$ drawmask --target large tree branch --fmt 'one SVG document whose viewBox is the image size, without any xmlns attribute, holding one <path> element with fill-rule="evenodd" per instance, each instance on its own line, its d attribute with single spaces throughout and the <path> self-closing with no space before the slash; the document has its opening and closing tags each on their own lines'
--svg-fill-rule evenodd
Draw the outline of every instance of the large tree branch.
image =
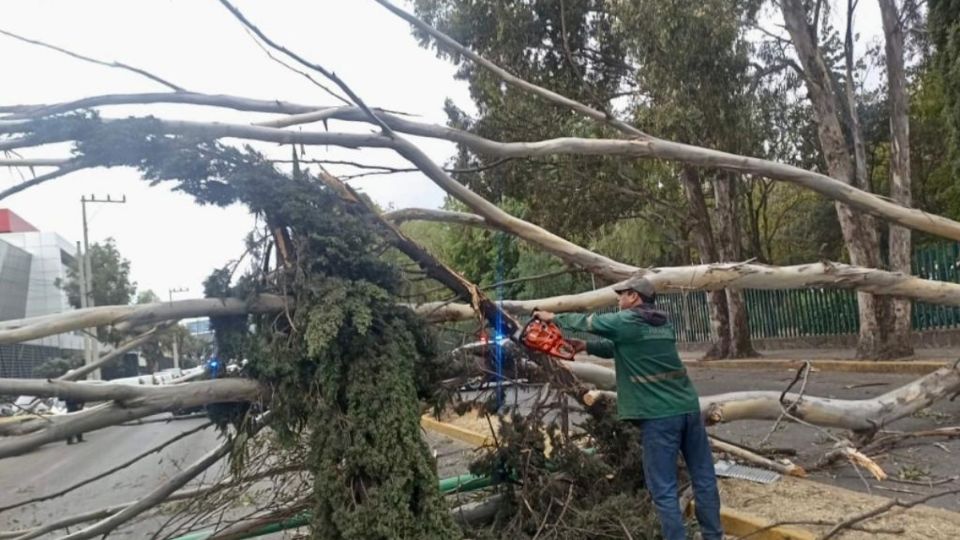
<svg viewBox="0 0 960 540">
<path fill-rule="evenodd" d="M 273 295 L 264 294 L 245 300 L 231 298 L 221 299 L 215 298 L 184 300 L 172 302 L 126 306 L 105 306 L 81 309 L 63 313 L 19 320 L 3 321 L 0 325 L 0 344 L 16 343 L 45 336 L 94 327 L 112 326 L 121 331 L 165 321 L 203 316 L 223 316 L 247 313 L 266 313 L 281 311 L 287 302 L 284 298 Z"/>
<path fill-rule="evenodd" d="M 877 397 L 863 400 L 841 400 L 811 396 L 799 393 L 786 393 L 775 391 L 750 391 L 726 393 L 700 397 L 701 410 L 709 423 L 722 423 L 743 420 L 779 420 L 785 407 L 789 410 L 790 416 L 817 426 L 842 428 L 858 431 L 873 431 L 924 408 L 935 402 L 960 390 L 960 361 L 953 366 L 941 368 L 925 376 Z M 615 400 L 616 375 L 614 370 L 591 362 L 592 357 L 580 354 L 574 362 L 559 362 L 558 366 L 567 369 L 580 381 L 594 385 L 598 389 L 586 393 L 582 398 L 590 406 L 601 399 Z M 469 356 L 488 358 L 492 357 L 491 342 L 482 342 L 461 347 L 453 352 Z M 524 361 L 523 356 L 515 345 L 501 341 L 501 352 L 522 366 Z M 469 373 L 477 368 L 469 363 L 461 363 Z"/>
<path fill-rule="evenodd" d="M 643 158 L 655 158 L 761 176 L 791 183 L 813 190 L 830 199 L 841 202 L 859 210 L 907 227 L 947 238 L 960 240 L 960 223 L 915 209 L 905 207 L 822 174 L 793 166 L 664 140 L 627 140 L 563 138 L 531 142 L 495 142 L 464 131 L 447 127 L 415 122 L 382 112 L 378 116 L 394 130 L 413 135 L 444 139 L 463 144 L 477 152 L 504 158 L 528 157 L 563 154 L 600 155 L 620 155 Z M 295 132 L 266 127 L 230 124 L 156 120 L 156 125 L 161 132 L 213 138 L 233 137 L 287 144 L 335 145 L 351 148 L 370 147 L 395 149 L 420 167 L 411 154 L 410 143 L 373 134 L 354 134 L 323 132 Z M 368 121 L 362 112 L 355 108 L 339 108 L 329 117 L 352 121 Z M 441 168 L 434 166 L 434 171 L 423 171 L 446 190 L 453 179 L 441 181 L 436 173 L 447 176 Z M 31 145 L 28 137 L 11 146 Z"/>
<path fill-rule="evenodd" d="M 74 160 L 70 160 L 61 165 L 55 170 L 24 181 L 0 192 L 0 200 L 7 198 L 9 196 L 40 184 L 88 167 L 82 161 Z"/>
<path fill-rule="evenodd" d="M 746 391 L 700 397 L 701 410 L 709 423 L 722 423 L 748 419 L 755 420 L 778 420 L 785 405 L 792 416 L 816 426 L 840 428 L 864 432 L 873 432 L 899 419 L 910 415 L 960 390 L 960 370 L 955 366 L 942 368 L 901 387 L 871 399 L 857 400 L 842 400 L 790 393 L 784 395 L 781 405 L 781 391 Z M 616 400 L 616 393 L 608 390 L 593 390 L 583 397 L 589 405 L 600 399 Z"/>
<path fill-rule="evenodd" d="M 960 241 L 960 223 L 914 209 L 906 208 L 822 174 L 792 166 L 658 139 L 639 141 L 567 138 L 530 142 L 501 143 L 448 127 L 419 123 L 378 111 L 376 116 L 394 130 L 414 135 L 444 139 L 463 144 L 475 151 L 501 157 L 526 157 L 556 154 L 619 155 L 670 160 L 758 175 L 796 184 L 863 211 L 905 226 Z M 68 105 L 47 106 L 48 114 L 79 107 L 115 104 L 170 102 L 216 105 L 246 110 L 320 114 L 324 117 L 352 121 L 370 121 L 364 112 L 354 107 L 339 107 L 318 111 L 318 107 L 248 99 L 231 96 L 216 96 L 188 93 L 100 96 Z M 161 122 L 167 132 L 212 137 L 236 137 L 290 144 L 338 145 L 348 147 L 392 147 L 390 138 L 329 133 L 298 133 L 226 124 L 186 122 Z M 7 142 L 11 148 L 32 143 L 26 138 L 19 143 Z"/>
<path fill-rule="evenodd" d="M 835 288 L 845 288 L 882 295 L 887 295 L 940 304 L 960 306 L 960 284 L 923 279 L 899 273 L 866 268 L 844 264 L 827 262 L 781 267 L 750 263 L 719 263 L 680 267 L 665 267 L 649 269 L 637 269 L 637 273 L 651 280 L 660 292 L 680 292 L 698 290 L 716 290 L 726 288 L 754 289 Z M 557 312 L 590 310 L 615 304 L 616 296 L 611 287 L 582 293 L 530 300 L 506 300 L 501 303 L 505 310 L 515 313 L 529 313 L 534 307 Z M 468 305 L 433 302 L 415 306 L 417 312 L 433 322 L 466 320 L 474 316 Z"/>
<path fill-rule="evenodd" d="M 54 396 L 88 402 L 114 400 L 104 405 L 76 413 L 23 422 L 10 431 L 27 434 L 0 440 L 0 458 L 9 457 L 27 452 L 45 444 L 64 439 L 70 436 L 161 413 L 219 402 L 247 402 L 268 400 L 269 392 L 257 382 L 247 379 L 226 379 L 179 384 L 157 387 L 108 384 L 98 385 L 60 381 L 0 379 L 0 393 L 17 395 Z"/>
</svg>

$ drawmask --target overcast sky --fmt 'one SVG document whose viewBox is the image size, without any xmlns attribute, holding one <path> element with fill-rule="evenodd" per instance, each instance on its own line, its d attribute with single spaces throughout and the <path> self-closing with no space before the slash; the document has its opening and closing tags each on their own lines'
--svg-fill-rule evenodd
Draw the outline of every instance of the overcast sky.
<svg viewBox="0 0 960 540">
<path fill-rule="evenodd" d="M 103 60 L 124 62 L 147 70 L 189 90 L 324 105 L 336 103 L 308 81 L 273 62 L 216 0 L 4 0 L 0 28 Z M 91 242 L 114 237 L 122 254 L 132 262 L 132 277 L 141 289 L 151 289 L 165 299 L 170 288 L 190 288 L 176 297 L 200 296 L 202 279 L 243 252 L 243 238 L 252 226 L 252 219 L 243 207 L 225 209 L 196 206 L 188 196 L 171 192 L 166 186 L 150 187 L 131 169 L 97 169 L 78 172 L 0 201 L 40 229 L 57 232 L 72 241 L 82 239 L 80 195 L 127 197 L 126 205 L 91 205 L 88 218 Z M 465 83 L 453 80 L 454 66 L 419 47 L 405 23 L 370 0 L 237 0 L 236 5 L 268 35 L 307 58 L 335 71 L 369 104 L 420 115 L 424 121 L 444 123 L 443 104 L 447 97 L 470 112 L 472 107 Z M 0 35 L 0 62 L 4 75 L 0 91 L 0 104 L 58 102 L 97 94 L 163 91 L 167 88 L 134 74 L 87 63 Z M 444 194 L 420 173 L 372 177 L 352 182 L 385 207 L 438 207 Z M 151 113 L 167 118 L 252 122 L 269 116 L 184 106 L 106 107 L 104 117 Z M 308 158 L 341 159 L 397 166 L 409 166 L 389 151 L 308 148 Z M 876 2 L 866 2 L 859 11 L 860 50 L 879 34 Z M 414 139 L 436 162 L 444 163 L 454 152 L 454 145 L 434 140 Z M 0 167 L 0 190 L 21 181 L 20 173 Z M 331 129 L 342 131 L 370 130 L 363 124 L 331 123 Z M 50 149 L 42 157 L 66 157 L 66 149 Z M 259 146 L 287 158 L 289 150 Z M 782 22 L 775 13 L 769 16 L 771 26 Z M 330 167 L 334 173 L 356 172 Z"/>
<path fill-rule="evenodd" d="M 305 79 L 270 60 L 230 14 L 216 0 L 108 0 L 4 1 L 0 28 L 103 60 L 124 62 L 144 69 L 190 90 L 331 106 L 335 101 Z M 131 169 L 96 169 L 79 172 L 25 191 L 0 202 L 42 230 L 56 231 L 73 242 L 82 238 L 80 195 L 127 196 L 126 205 L 92 205 L 88 207 L 90 242 L 115 237 L 122 254 L 132 262 L 132 277 L 141 289 L 152 289 L 165 299 L 169 288 L 189 287 L 192 291 L 174 297 L 201 296 L 201 282 L 212 271 L 243 252 L 243 239 L 253 222 L 243 206 L 226 209 L 196 206 L 189 197 L 160 186 L 151 188 Z M 407 24 L 369 0 L 239 1 L 235 4 L 268 35 L 307 58 L 335 71 L 369 104 L 421 115 L 424 121 L 444 123 L 443 104 L 447 97 L 470 110 L 466 84 L 453 80 L 454 67 L 418 45 Z M 87 63 L 0 35 L 0 61 L 4 74 L 0 95 L 0 104 L 47 103 L 107 93 L 166 91 L 165 87 L 133 74 Z M 438 207 L 444 194 L 422 175 L 410 173 L 361 179 L 351 182 L 386 207 Z M 182 106 L 150 107 L 149 112 L 169 118 L 250 122 L 268 117 Z M 410 166 L 387 151 L 307 148 L 308 158 L 340 159 L 398 166 Z M 455 152 L 452 143 L 414 139 L 436 161 L 444 163 Z M 105 107 L 104 116 L 119 117 L 146 112 L 145 108 Z M 21 181 L 19 173 L 0 167 L 0 190 Z M 342 131 L 370 130 L 359 124 L 331 123 L 331 129 Z M 333 173 L 355 172 L 331 167 Z"/>
</svg>

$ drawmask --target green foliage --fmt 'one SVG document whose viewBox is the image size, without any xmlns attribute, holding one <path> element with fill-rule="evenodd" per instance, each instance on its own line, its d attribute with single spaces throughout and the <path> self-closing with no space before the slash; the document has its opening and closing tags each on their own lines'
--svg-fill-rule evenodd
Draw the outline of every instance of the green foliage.
<svg viewBox="0 0 960 540">
<path fill-rule="evenodd" d="M 88 254 L 91 258 L 92 280 L 92 297 L 96 305 L 125 305 L 131 302 L 136 290 L 136 283 L 130 281 L 130 261 L 122 257 L 113 238 L 108 238 L 102 243 L 94 243 L 90 245 Z M 67 281 L 61 285 L 68 295 L 68 300 L 73 307 L 77 308 L 81 307 L 79 271 L 74 263 L 67 268 Z"/>
<path fill-rule="evenodd" d="M 566 539 L 621 537 L 625 530 L 635 538 L 660 538 L 659 524 L 651 501 L 643 488 L 642 455 L 639 432 L 633 425 L 616 420 L 616 415 L 601 405 L 590 411 L 584 424 L 582 438 L 591 442 L 592 452 L 585 451 L 575 441 L 562 438 L 555 422 L 543 430 L 543 409 L 534 411 L 530 416 L 511 415 L 501 423 L 497 438 L 499 443 L 471 466 L 471 472 L 504 479 L 497 489 L 507 497 L 493 526 L 480 534 L 491 533 L 491 537 L 510 538 L 552 537 Z"/>
<path fill-rule="evenodd" d="M 83 364 L 83 359 L 74 357 L 72 358 L 53 358 L 45 361 L 34 368 L 32 374 L 34 378 L 50 379 L 54 379 L 63 375 L 72 369 L 80 368 Z"/>
<path fill-rule="evenodd" d="M 926 211 L 954 219 L 960 219 L 960 182 L 956 166 L 958 162 L 957 147 L 952 141 L 958 141 L 951 128 L 947 114 L 948 106 L 942 73 L 931 65 L 927 65 L 914 80 L 911 89 L 910 130 L 912 190 L 915 206 Z"/>
<path fill-rule="evenodd" d="M 324 538 L 456 538 L 457 531 L 438 491 L 434 463 L 419 432 L 419 397 L 428 398 L 440 370 L 432 339 L 422 321 L 395 299 L 401 282 L 399 269 L 380 257 L 384 243 L 365 217 L 343 206 L 338 196 L 308 175 L 286 176 L 251 148 L 237 149 L 211 141 L 157 134 L 151 121 L 116 121 L 104 125 L 93 115 L 78 123 L 77 118 L 44 121 L 42 128 L 56 134 L 66 130 L 83 136 L 75 148 L 79 158 L 93 164 L 134 166 L 152 183 L 171 181 L 202 204 L 244 203 L 265 223 L 264 236 L 283 230 L 288 257 L 279 268 L 269 269 L 269 250 L 256 253 L 255 272 L 232 283 L 230 269 L 217 270 L 204 282 L 207 297 L 245 297 L 259 291 L 291 296 L 291 306 L 281 315 L 213 319 L 221 359 L 248 359 L 247 373 L 273 388 L 271 425 L 284 443 L 293 447 L 308 445 L 308 465 L 315 476 L 313 536 Z"/>
<path fill-rule="evenodd" d="M 944 146 L 950 149 L 954 176 L 960 176 L 960 4 L 955 0 L 930 0 L 929 5 L 929 14 L 928 21 L 931 40 L 936 50 L 934 61 L 941 80 L 944 99 L 942 113 L 948 136 Z"/>
</svg>

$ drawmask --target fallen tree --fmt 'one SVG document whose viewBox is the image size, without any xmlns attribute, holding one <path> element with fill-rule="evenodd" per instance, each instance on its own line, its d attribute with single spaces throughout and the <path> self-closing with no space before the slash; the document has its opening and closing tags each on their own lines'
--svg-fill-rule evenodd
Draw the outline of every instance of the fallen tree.
<svg viewBox="0 0 960 540">
<path fill-rule="evenodd" d="M 34 419 L 10 425 L 5 433 L 13 436 L 0 439 L 0 459 L 25 453 L 48 443 L 65 439 L 71 436 L 165 412 L 223 402 L 264 402 L 269 400 L 270 392 L 262 385 L 250 379 L 223 379 L 157 387 L 109 384 L 95 385 L 64 381 L 0 379 L 0 394 L 15 395 L 30 395 L 67 398 L 85 402 L 107 402 L 103 405 L 74 413 Z"/>
<path fill-rule="evenodd" d="M 151 304 L 91 307 L 57 314 L 24 319 L 4 321 L 0 325 L 0 344 L 15 343 L 52 335 L 93 327 L 112 326 L 119 331 L 129 331 L 137 327 L 173 320 L 204 316 L 216 317 L 252 313 L 267 313 L 282 311 L 286 304 L 284 299 L 278 295 L 262 294 L 246 300 L 237 298 L 215 298 L 193 299 Z"/>
<path fill-rule="evenodd" d="M 781 267 L 752 263 L 720 263 L 691 266 L 637 269 L 635 273 L 650 279 L 660 292 L 683 292 L 729 288 L 754 289 L 829 288 L 844 288 L 946 305 L 960 305 L 960 284 L 924 279 L 899 273 L 853 266 L 840 263 L 822 262 L 818 263 Z M 522 301 L 506 300 L 502 302 L 503 309 L 515 313 L 528 313 L 535 307 L 556 312 L 589 310 L 616 304 L 616 297 L 613 286 L 583 293 Z M 433 322 L 465 320 L 473 318 L 473 312 L 467 305 L 444 302 L 433 302 L 416 306 L 417 312 Z"/>
<path fill-rule="evenodd" d="M 960 392 L 960 363 L 953 366 L 941 368 L 921 378 L 874 398 L 859 400 L 845 400 L 770 391 L 746 391 L 701 397 L 701 410 L 708 423 L 723 423 L 741 420 L 778 420 L 784 407 L 796 418 L 816 426 L 840 428 L 870 434 L 901 418 L 908 416 L 929 406 L 940 399 Z M 583 396 L 584 402 L 591 405 L 602 400 L 616 401 L 616 393 L 608 390 L 591 390 Z"/>
</svg>

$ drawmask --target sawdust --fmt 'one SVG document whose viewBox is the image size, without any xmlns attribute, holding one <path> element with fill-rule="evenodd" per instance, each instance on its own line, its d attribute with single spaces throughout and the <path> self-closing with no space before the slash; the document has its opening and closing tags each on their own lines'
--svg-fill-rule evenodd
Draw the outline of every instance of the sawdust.
<svg viewBox="0 0 960 540">
<path fill-rule="evenodd" d="M 889 499 L 873 496 L 814 482 L 785 477 L 780 481 L 767 486 L 737 479 L 721 479 L 721 496 L 724 506 L 766 519 L 771 523 L 780 521 L 825 520 L 837 522 L 879 506 Z M 878 517 L 865 521 L 862 525 L 884 529 L 904 529 L 904 534 L 889 534 L 846 531 L 838 537 L 844 540 L 860 540 L 889 538 L 903 540 L 925 540 L 954 539 L 960 537 L 960 513 L 920 505 L 909 509 L 893 509 Z M 804 525 L 796 527 L 812 532 L 818 536 L 824 534 L 831 527 Z M 916 496 L 903 494 L 902 499 L 908 500 Z"/>
<path fill-rule="evenodd" d="M 494 436 L 499 429 L 499 418 L 494 415 L 487 416 L 474 409 L 460 415 L 453 411 L 449 410 L 443 412 L 440 416 L 440 421 L 489 437 Z"/>
</svg>

